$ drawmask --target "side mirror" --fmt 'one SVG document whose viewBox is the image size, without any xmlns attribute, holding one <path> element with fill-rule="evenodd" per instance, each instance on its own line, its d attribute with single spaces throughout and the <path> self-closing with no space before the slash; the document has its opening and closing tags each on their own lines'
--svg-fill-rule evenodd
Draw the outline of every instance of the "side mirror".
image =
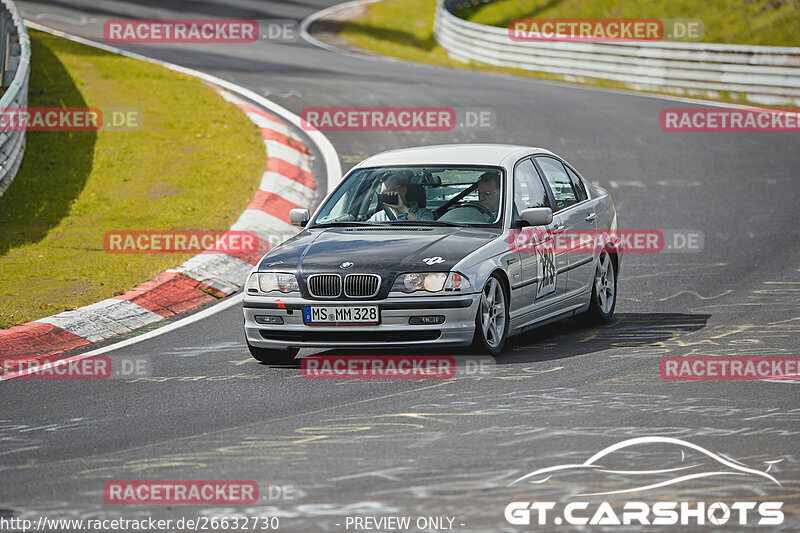
<svg viewBox="0 0 800 533">
<path fill-rule="evenodd" d="M 536 208 L 529 208 L 525 209 L 520 213 L 520 217 L 531 226 L 544 226 L 553 222 L 553 215 L 552 210 L 548 207 L 538 207 Z"/>
<path fill-rule="evenodd" d="M 305 227 L 308 222 L 310 218 L 309 210 L 302 208 L 296 208 L 290 210 L 289 217 L 291 224 L 297 226 L 301 227 Z"/>
</svg>

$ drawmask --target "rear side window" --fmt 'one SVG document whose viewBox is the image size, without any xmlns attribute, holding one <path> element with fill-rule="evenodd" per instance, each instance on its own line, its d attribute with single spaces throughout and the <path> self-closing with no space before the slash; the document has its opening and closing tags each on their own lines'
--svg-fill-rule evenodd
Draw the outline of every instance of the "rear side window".
<svg viewBox="0 0 800 533">
<path fill-rule="evenodd" d="M 516 166 L 514 176 L 514 196 L 516 209 L 518 213 L 527 208 L 542 207 L 550 207 L 548 196 L 544 185 L 538 172 L 530 159 L 528 159 Z"/>
<path fill-rule="evenodd" d="M 555 212 L 564 209 L 578 202 L 577 197 L 573 188 L 568 174 L 563 164 L 559 161 L 550 157 L 537 157 L 536 160 L 542 169 L 553 193 L 556 205 Z"/>
<path fill-rule="evenodd" d="M 578 202 L 584 201 L 588 198 L 585 186 L 580 177 L 567 166 L 565 166 L 574 189 L 576 193 Z"/>
</svg>

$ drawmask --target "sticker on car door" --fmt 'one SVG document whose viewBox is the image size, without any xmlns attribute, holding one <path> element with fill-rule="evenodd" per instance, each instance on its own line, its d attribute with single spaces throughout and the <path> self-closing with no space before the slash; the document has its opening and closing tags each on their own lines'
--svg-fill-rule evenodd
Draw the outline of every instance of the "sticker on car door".
<svg viewBox="0 0 800 533">
<path fill-rule="evenodd" d="M 556 291 L 556 276 L 557 278 L 555 247 L 551 245 L 542 244 L 537 247 L 537 273 L 539 281 L 536 294 L 536 300 Z"/>
</svg>

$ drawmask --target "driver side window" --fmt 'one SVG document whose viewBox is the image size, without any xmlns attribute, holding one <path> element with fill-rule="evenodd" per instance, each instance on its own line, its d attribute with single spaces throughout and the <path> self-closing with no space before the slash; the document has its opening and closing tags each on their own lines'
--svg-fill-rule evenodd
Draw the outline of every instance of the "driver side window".
<svg viewBox="0 0 800 533">
<path fill-rule="evenodd" d="M 517 213 L 521 213 L 523 209 L 539 207 L 551 207 L 549 201 L 547 193 L 541 178 L 538 172 L 529 158 L 516 166 L 514 174 L 514 200 Z"/>
</svg>

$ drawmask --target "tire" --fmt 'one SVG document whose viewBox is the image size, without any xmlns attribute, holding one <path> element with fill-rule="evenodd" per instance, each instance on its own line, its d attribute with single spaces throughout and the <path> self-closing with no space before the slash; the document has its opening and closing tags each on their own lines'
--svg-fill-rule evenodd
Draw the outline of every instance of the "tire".
<svg viewBox="0 0 800 533">
<path fill-rule="evenodd" d="M 251 355 L 257 360 L 265 364 L 280 365 L 291 365 L 296 364 L 295 358 L 300 348 L 278 349 L 269 349 L 252 346 L 248 341 L 247 345 Z"/>
<path fill-rule="evenodd" d="M 591 323 L 606 323 L 611 322 L 616 305 L 617 283 L 616 273 L 613 261 L 610 254 L 604 249 L 600 254 L 594 278 L 592 284 L 592 293 L 589 308 L 586 315 L 587 320 Z"/>
<path fill-rule="evenodd" d="M 481 297 L 475 319 L 475 331 L 472 344 L 472 351 L 481 354 L 488 354 L 496 357 L 501 354 L 508 335 L 509 324 L 508 301 L 508 296 L 502 284 L 496 275 L 492 275 L 488 279 L 481 293 Z"/>
</svg>

